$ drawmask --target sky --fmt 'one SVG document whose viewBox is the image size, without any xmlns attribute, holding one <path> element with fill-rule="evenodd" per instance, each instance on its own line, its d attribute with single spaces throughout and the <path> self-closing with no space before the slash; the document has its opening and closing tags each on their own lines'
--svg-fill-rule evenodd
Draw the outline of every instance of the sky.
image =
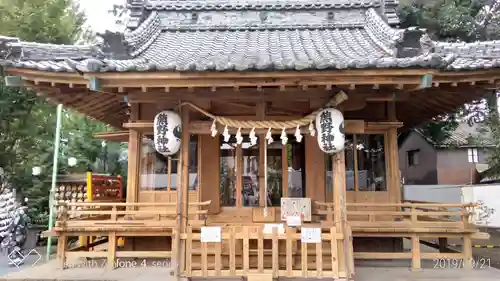
<svg viewBox="0 0 500 281">
<path fill-rule="evenodd" d="M 108 11 L 113 8 L 113 4 L 121 4 L 125 2 L 124 0 L 78 0 L 81 8 L 86 12 L 89 26 L 96 32 L 103 32 L 106 30 L 115 30 L 115 20 L 112 15 Z"/>
</svg>

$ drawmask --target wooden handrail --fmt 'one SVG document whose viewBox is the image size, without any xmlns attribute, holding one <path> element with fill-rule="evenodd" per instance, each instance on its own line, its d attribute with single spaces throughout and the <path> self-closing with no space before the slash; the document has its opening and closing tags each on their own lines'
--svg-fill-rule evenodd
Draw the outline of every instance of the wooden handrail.
<svg viewBox="0 0 500 281">
<path fill-rule="evenodd" d="M 394 211 L 347 211 L 349 216 L 350 215 L 361 215 L 394 216 L 408 216 L 414 214 L 418 216 L 462 216 L 466 214 L 465 212 L 455 211 L 449 211 L 445 212 L 441 211 L 431 212 L 420 212 L 414 211 L 416 212 Z M 318 210 L 317 213 L 321 215 L 328 215 L 329 213 L 328 211 L 322 210 Z"/>
<path fill-rule="evenodd" d="M 71 215 L 175 215 L 178 213 L 174 210 L 172 211 L 166 210 L 159 210 L 143 211 L 125 210 L 121 211 L 115 210 L 108 211 L 110 210 L 68 210 L 67 213 Z M 195 211 L 189 212 L 189 214 L 206 214 L 209 210 L 197 210 Z"/>
<path fill-rule="evenodd" d="M 143 203 L 145 202 L 138 203 L 106 202 L 73 202 L 65 203 L 67 202 L 56 203 L 56 206 L 81 207 L 95 207 L 93 206 L 102 207 L 159 207 L 175 207 L 177 203 L 173 202 L 159 203 L 158 202 L 150 203 Z M 207 206 L 211 204 L 211 200 L 207 201 L 201 202 L 190 202 L 188 206 Z"/>
<path fill-rule="evenodd" d="M 451 224 L 456 222 L 455 226 L 447 225 L 450 227 L 457 227 L 461 229 L 468 229 L 468 218 L 471 213 L 469 209 L 477 204 L 465 203 L 467 204 L 431 203 L 347 203 L 347 216 L 350 221 L 349 217 L 363 217 L 367 218 L 366 224 L 380 223 L 384 223 L 393 227 L 399 227 L 408 223 L 414 224 L 414 227 L 424 224 L 428 227 L 440 227 L 445 223 Z M 318 208 L 314 211 L 316 215 L 321 215 L 326 216 L 326 223 L 330 223 L 334 221 L 334 216 L 338 215 L 334 211 L 334 203 L 326 202 L 314 202 Z M 363 223 L 364 219 L 353 220 L 358 223 Z M 390 207 L 399 207 L 399 210 L 391 210 Z M 362 207 L 373 207 L 367 210 Z M 353 207 L 361 207 L 358 209 L 350 209 Z M 389 208 L 387 209 L 378 209 L 376 208 Z M 399 218 L 401 220 L 394 220 Z"/>
<path fill-rule="evenodd" d="M 447 208 L 454 207 L 474 207 L 479 205 L 476 203 L 417 203 L 361 203 L 346 203 L 347 207 L 384 207 L 409 207 L 407 208 L 416 207 L 449 207 Z M 334 206 L 334 203 L 326 202 L 320 202 L 316 201 L 313 203 L 321 207 Z"/>
</svg>

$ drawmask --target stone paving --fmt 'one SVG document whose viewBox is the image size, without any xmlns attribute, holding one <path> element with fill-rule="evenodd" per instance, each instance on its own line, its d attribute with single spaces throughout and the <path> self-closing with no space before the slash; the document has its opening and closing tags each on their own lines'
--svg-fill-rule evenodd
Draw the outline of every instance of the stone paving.
<svg viewBox="0 0 500 281">
<path fill-rule="evenodd" d="M 26 257 L 23 264 L 16 266 L 9 265 L 9 259 L 7 253 L 0 253 L 0 277 L 10 273 L 18 272 L 30 267 L 35 264 L 36 265 L 40 265 L 45 263 L 45 259 L 46 247 L 39 247 L 35 249 L 41 254 L 41 258 L 34 253 Z"/>
<path fill-rule="evenodd" d="M 63 270 L 58 270 L 56 263 L 52 261 L 42 265 L 25 269 L 21 272 L 14 272 L 0 278 L 0 280 L 10 281 L 45 280 L 63 280 L 67 281 L 74 280 L 97 280 L 136 281 L 176 280 L 176 278 L 170 275 L 170 270 L 161 268 L 147 267 L 149 268 L 123 268 L 112 270 L 92 268 L 75 268 Z M 492 268 L 474 269 L 470 270 L 446 268 L 438 269 L 432 268 L 432 265 L 424 263 L 424 270 L 416 272 L 409 271 L 408 264 L 396 263 L 392 262 L 381 262 L 377 265 L 365 266 L 357 266 L 354 281 L 434 281 L 443 280 L 466 281 L 496 281 L 500 280 L 500 270 Z M 195 280 L 238 280 L 238 278 L 210 279 L 196 278 Z M 289 280 L 306 280 L 302 278 L 295 278 Z M 281 281 L 289 278 L 280 278 Z M 311 278 L 307 280 L 312 280 L 315 278 Z"/>
</svg>

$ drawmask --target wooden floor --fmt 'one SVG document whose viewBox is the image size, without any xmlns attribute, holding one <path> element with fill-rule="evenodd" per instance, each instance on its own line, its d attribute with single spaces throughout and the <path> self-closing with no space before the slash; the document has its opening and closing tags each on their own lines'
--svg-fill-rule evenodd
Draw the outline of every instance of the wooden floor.
<svg viewBox="0 0 500 281">
<path fill-rule="evenodd" d="M 432 263 L 423 263 L 424 270 L 417 272 L 409 271 L 407 265 L 391 261 L 383 262 L 369 263 L 363 266 L 363 262 L 356 267 L 355 281 L 384 281 L 388 280 L 407 281 L 412 281 L 416 280 L 423 281 L 449 280 L 458 281 L 496 281 L 500 280 L 500 270 L 492 268 L 474 269 L 470 270 L 449 268 L 437 269 L 433 268 Z M 22 271 L 13 273 L 0 277 L 0 280 L 12 281 L 17 280 L 47 280 L 56 281 L 63 280 L 67 281 L 76 280 L 113 280 L 120 281 L 125 280 L 129 281 L 150 280 L 177 280 L 169 274 L 171 272 L 168 268 L 154 267 L 149 267 L 124 268 L 112 270 L 108 270 L 105 268 L 74 268 L 62 271 L 57 269 L 57 265 L 54 261 L 39 266 L 29 267 Z M 228 278 L 220 279 L 213 279 L 193 278 L 193 280 L 229 280 Z M 307 279 L 295 278 L 290 280 L 298 281 Z M 314 280 L 314 278 L 310 278 L 306 280 Z M 241 280 L 239 279 L 229 279 L 232 280 Z"/>
</svg>

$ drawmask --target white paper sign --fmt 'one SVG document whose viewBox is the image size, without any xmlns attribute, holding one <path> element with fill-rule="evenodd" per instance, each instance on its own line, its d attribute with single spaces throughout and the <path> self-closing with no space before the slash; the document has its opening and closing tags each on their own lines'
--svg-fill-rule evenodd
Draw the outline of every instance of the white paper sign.
<svg viewBox="0 0 500 281">
<path fill-rule="evenodd" d="M 202 227 L 201 230 L 201 239 L 200 237 L 201 242 L 208 243 L 215 242 L 220 243 L 221 241 L 221 228 L 219 227 Z"/>
<path fill-rule="evenodd" d="M 272 234 L 273 232 L 273 228 L 277 228 L 278 229 L 277 232 L 279 234 L 284 234 L 285 231 L 284 228 L 283 224 L 265 224 L 264 226 L 263 233 L 266 234 Z"/>
<path fill-rule="evenodd" d="M 319 228 L 302 228 L 301 231 L 301 242 L 306 243 L 321 243 L 321 229 Z"/>
<path fill-rule="evenodd" d="M 301 217 L 299 216 L 287 216 L 286 219 L 287 225 L 290 226 L 301 226 Z"/>
</svg>

